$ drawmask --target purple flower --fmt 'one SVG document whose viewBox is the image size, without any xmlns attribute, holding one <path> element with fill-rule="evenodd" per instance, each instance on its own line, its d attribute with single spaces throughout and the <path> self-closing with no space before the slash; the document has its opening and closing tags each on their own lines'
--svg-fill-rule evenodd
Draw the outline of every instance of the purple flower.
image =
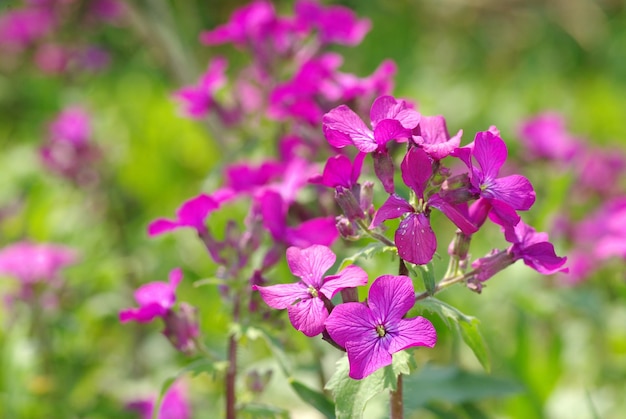
<svg viewBox="0 0 626 419">
<path fill-rule="evenodd" d="M 420 114 L 408 106 L 405 101 L 396 99 L 391 96 L 381 96 L 375 100 L 370 109 L 370 117 L 372 129 L 368 128 L 358 115 L 344 104 L 334 109 L 323 116 L 323 129 L 328 142 L 335 147 L 340 148 L 350 145 L 355 145 L 360 152 L 368 153 L 385 149 L 385 144 L 393 139 L 400 140 L 412 137 L 412 129 L 417 126 L 420 120 Z"/>
<path fill-rule="evenodd" d="M 0 252 L 0 274 L 11 276 L 16 278 L 24 284 L 31 284 L 41 281 L 52 281 L 58 278 L 60 270 L 67 266 L 74 264 L 78 259 L 77 255 L 75 251 L 66 247 L 50 244 L 37 244 L 25 241 L 12 244 L 3 248 Z"/>
<path fill-rule="evenodd" d="M 226 83 L 225 72 L 228 63 L 224 57 L 216 57 L 210 63 L 206 73 L 201 78 L 199 82 L 196 86 L 188 86 L 174 92 L 173 96 L 180 101 L 183 106 L 183 112 L 187 117 L 198 119 L 204 117 L 216 104 L 214 97 L 216 91 Z"/>
<path fill-rule="evenodd" d="M 525 146 L 530 158 L 543 158 L 551 160 L 565 162 L 570 160 L 577 152 L 580 146 L 579 141 L 570 134 L 566 128 L 564 119 L 561 115 L 551 112 L 547 112 L 538 115 L 524 122 L 521 126 L 518 134 Z"/>
<path fill-rule="evenodd" d="M 175 292 L 178 285 L 182 279 L 182 272 L 179 267 L 171 271 L 169 275 L 169 282 L 153 282 L 142 285 L 135 291 L 134 296 L 140 308 L 131 308 L 120 311 L 119 316 L 120 322 L 125 323 L 129 321 L 134 321 L 142 323 L 150 322 L 157 317 L 164 318 L 175 304 L 176 298 Z"/>
<path fill-rule="evenodd" d="M 286 255 L 289 268 L 294 275 L 301 278 L 301 282 L 290 284 L 282 284 L 264 287 L 253 285 L 253 290 L 258 290 L 266 304 L 275 309 L 287 309 L 290 321 L 296 329 L 311 337 L 320 334 L 324 329 L 324 323 L 328 317 L 328 310 L 326 305 L 333 296 L 342 289 L 366 285 L 368 281 L 367 274 L 359 267 L 352 265 L 348 266 L 336 275 L 324 276 L 327 270 L 334 264 L 336 257 L 330 248 L 320 245 L 315 245 L 302 249 L 295 247 L 288 248 Z"/>
<path fill-rule="evenodd" d="M 420 317 L 407 319 L 403 318 L 415 303 L 414 287 L 410 278 L 406 276 L 383 275 L 377 278 L 370 287 L 367 304 L 353 302 L 341 304 L 335 307 L 326 321 L 326 327 L 332 339 L 338 344 L 346 349 L 350 366 L 349 377 L 359 380 L 392 363 L 392 354 L 411 347 L 418 346 L 434 347 L 437 337 L 435 328 L 427 319 Z"/>
<path fill-rule="evenodd" d="M 487 199 L 499 217 L 511 225 L 515 225 L 519 220 L 516 210 L 528 210 L 533 204 L 535 200 L 535 192 L 528 179 L 520 175 L 514 175 L 498 178 L 499 172 L 507 157 L 507 149 L 503 140 L 491 131 L 485 131 L 476 133 L 474 142 L 464 147 L 456 149 L 452 154 L 462 160 L 471 171 L 471 183 L 476 194 Z M 473 166 L 472 157 L 478 162 L 478 166 Z"/>
<path fill-rule="evenodd" d="M 19 51 L 24 49 L 34 42 L 46 36 L 53 28 L 55 24 L 54 16 L 52 12 L 43 8 L 24 8 L 22 9 L 16 9 L 0 16 L 0 50 L 4 45 L 9 49 Z"/>
<path fill-rule="evenodd" d="M 620 183 L 620 179 L 624 176 L 624 172 L 626 168 L 626 157 L 621 150 L 613 148 L 609 150 L 605 150 L 598 148 L 581 146 L 579 150 L 579 154 L 575 157 L 574 166 L 577 173 L 577 187 L 593 191 L 604 197 L 614 195 L 621 192 Z"/>
<path fill-rule="evenodd" d="M 91 123 L 89 114 L 83 109 L 76 106 L 72 106 L 63 110 L 49 126 L 49 140 L 56 142 L 66 142 L 75 145 L 79 145 L 87 143 L 90 139 L 92 135 Z"/>
<path fill-rule="evenodd" d="M 347 189 L 351 189 L 357 184 L 361 171 L 363 162 L 365 157 L 365 153 L 358 153 L 355 157 L 353 164 L 348 157 L 343 155 L 337 155 L 328 159 L 322 175 L 311 178 L 310 182 L 321 184 L 328 187 L 333 187 L 335 188 L 340 186 Z"/>
<path fill-rule="evenodd" d="M 367 19 L 358 20 L 353 11 L 343 6 L 331 6 L 325 7 L 321 5 L 316 1 L 306 0 L 299 0 L 295 6 L 296 17 L 301 24 L 306 27 L 313 27 L 317 29 L 319 34 L 320 43 L 325 44 L 334 43 L 353 46 L 360 43 L 371 27 L 371 22 Z"/>
<path fill-rule="evenodd" d="M 459 130 L 457 134 L 451 138 L 447 129 L 445 118 L 439 115 L 435 116 L 422 116 L 420 122 L 416 129 L 416 133 L 413 137 L 414 142 L 421 147 L 435 160 L 440 160 L 449 155 L 457 148 L 459 147 L 461 138 L 463 131 Z"/>
<path fill-rule="evenodd" d="M 395 233 L 395 242 L 398 249 L 398 253 L 401 258 L 415 264 L 427 264 L 432 258 L 436 250 L 437 244 L 436 237 L 430 225 L 430 220 L 429 216 L 431 207 L 439 209 L 466 234 L 473 234 L 478 229 L 469 221 L 469 216 L 460 205 L 454 205 L 447 202 L 436 193 L 426 197 L 425 192 L 432 174 L 432 161 L 422 148 L 413 147 L 407 153 L 401 165 L 402 177 L 406 185 L 410 187 L 415 194 L 415 205 L 412 205 L 403 198 L 394 194 L 389 196 L 387 200 L 378 210 L 371 224 L 370 229 L 376 227 L 386 220 L 405 216 Z"/>
<path fill-rule="evenodd" d="M 180 228 L 185 227 L 195 228 L 199 235 L 203 235 L 207 232 L 205 221 L 209 214 L 219 207 L 219 203 L 209 195 L 201 194 L 183 203 L 176 211 L 177 219 L 172 220 L 160 218 L 152 222 L 148 227 L 148 232 L 149 236 L 154 236 Z"/>
<path fill-rule="evenodd" d="M 169 388 L 163 397 L 157 419 L 191 419 L 191 414 L 190 404 L 187 398 L 187 390 L 183 382 L 178 381 Z M 141 419 L 152 419 L 155 405 L 155 398 L 150 398 L 132 401 L 126 405 L 127 409 L 135 411 L 140 414 Z"/>
</svg>

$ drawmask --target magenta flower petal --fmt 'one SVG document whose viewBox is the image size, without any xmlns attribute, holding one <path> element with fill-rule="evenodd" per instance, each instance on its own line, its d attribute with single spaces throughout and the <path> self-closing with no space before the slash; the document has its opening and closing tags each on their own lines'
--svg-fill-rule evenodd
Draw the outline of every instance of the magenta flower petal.
<svg viewBox="0 0 626 419">
<path fill-rule="evenodd" d="M 308 247 L 312 245 L 319 245 L 328 246 L 332 245 L 339 236 L 336 226 L 336 222 L 335 217 L 330 216 L 328 217 L 320 217 L 305 221 L 295 228 L 287 227 L 285 234 L 285 242 L 290 246 L 294 246 L 302 248 Z"/>
<path fill-rule="evenodd" d="M 400 320 L 415 304 L 414 289 L 411 279 L 406 276 L 386 275 L 382 275 L 371 285 L 368 296 L 368 306 L 373 312 L 380 313 L 375 321 L 383 322 Z"/>
<path fill-rule="evenodd" d="M 420 123 L 420 114 L 416 111 L 408 107 L 405 101 L 401 100 L 398 100 L 391 96 L 381 96 L 374 101 L 370 110 L 370 118 L 375 129 L 381 121 L 389 119 L 399 121 L 404 128 L 411 129 L 415 128 Z"/>
<path fill-rule="evenodd" d="M 304 249 L 300 249 L 296 247 L 292 247 L 288 248 L 286 254 L 287 262 L 292 273 L 296 276 L 300 277 L 305 284 L 319 288 L 322 284 L 322 279 L 325 273 L 334 263 L 336 259 L 335 255 L 328 247 L 320 245 L 314 245 Z"/>
<path fill-rule="evenodd" d="M 374 335 L 368 340 L 364 339 L 357 341 L 348 341 L 346 345 L 346 349 L 348 353 L 350 364 L 349 376 L 353 379 L 358 380 L 362 379 L 379 369 L 392 363 L 392 354 L 389 349 L 390 340 L 378 339 L 375 330 L 373 333 L 370 329 L 369 335 Z"/>
<path fill-rule="evenodd" d="M 190 227 L 196 229 L 199 235 L 206 231 L 205 220 L 210 213 L 219 207 L 218 202 L 206 194 L 202 194 L 183 203 L 176 211 L 177 216 L 177 220 L 169 220 L 161 218 L 154 221 L 148 227 L 148 235 L 153 236 L 157 235 L 183 227 Z"/>
<path fill-rule="evenodd" d="M 380 146 L 384 145 L 388 142 L 395 139 L 397 140 L 411 138 L 412 134 L 410 129 L 403 127 L 399 120 L 388 119 L 379 122 L 374 130 L 374 138 L 379 147 Z M 362 151 L 358 143 L 355 141 L 355 145 Z"/>
<path fill-rule="evenodd" d="M 389 351 L 393 353 L 415 346 L 421 346 L 434 347 L 437 341 L 437 335 L 434 327 L 430 321 L 422 317 L 407 319 L 401 319 L 396 329 L 390 332 L 396 335 L 390 344 Z"/>
<path fill-rule="evenodd" d="M 398 253 L 401 258 L 409 262 L 416 264 L 426 264 L 431 261 L 437 247 L 436 236 L 431 227 L 430 222 L 424 213 L 411 213 L 401 222 L 395 234 L 395 242 L 398 249 Z"/>
<path fill-rule="evenodd" d="M 121 323 L 125 323 L 129 321 L 135 321 L 141 323 L 145 323 L 150 322 L 157 317 L 164 317 L 168 310 L 164 308 L 164 307 L 157 303 L 150 303 L 141 307 L 133 309 L 133 308 L 120 311 L 119 315 L 119 319 Z"/>
<path fill-rule="evenodd" d="M 407 152 L 402 162 L 401 167 L 402 178 L 407 186 L 409 186 L 415 192 L 418 197 L 424 197 L 424 191 L 428 181 L 432 175 L 432 162 L 425 151 L 420 148 L 414 147 Z"/>
<path fill-rule="evenodd" d="M 428 203 L 429 206 L 437 209 L 445 214 L 447 218 L 451 220 L 464 234 L 470 235 L 478 231 L 478 227 L 471 221 L 467 210 L 463 211 L 461 206 L 456 206 L 443 200 L 439 194 L 434 194 L 429 198 Z"/>
<path fill-rule="evenodd" d="M 259 291 L 262 298 L 268 306 L 277 309 L 285 309 L 293 305 L 295 301 L 310 299 L 311 296 L 306 285 L 302 283 L 296 283 L 292 284 L 279 284 L 265 287 L 254 285 L 251 289 Z"/>
<path fill-rule="evenodd" d="M 160 218 L 150 223 L 148 227 L 148 232 L 149 236 L 154 236 L 177 229 L 182 226 L 178 223 L 167 219 Z"/>
<path fill-rule="evenodd" d="M 386 220 L 400 217 L 406 213 L 412 213 L 416 210 L 403 198 L 395 194 L 389 196 L 385 203 L 378 209 L 370 226 L 370 228 L 376 227 Z"/>
<path fill-rule="evenodd" d="M 495 179 L 491 185 L 484 190 L 484 197 L 497 199 L 510 205 L 513 209 L 520 210 L 527 210 L 531 208 L 535 201 L 535 192 L 529 180 L 523 176 L 519 175 L 512 175 Z"/>
<path fill-rule="evenodd" d="M 473 155 L 481 168 L 483 176 L 485 180 L 491 180 L 496 178 L 500 169 L 506 160 L 507 156 L 507 149 L 504 142 L 501 138 L 494 136 L 490 131 L 485 131 L 476 133 Z"/>
<path fill-rule="evenodd" d="M 328 316 L 328 312 L 322 300 L 318 298 L 308 298 L 310 299 L 300 301 L 288 307 L 288 312 L 289 318 L 293 326 L 307 336 L 311 337 L 319 335 L 324 329 L 324 323 Z"/>
<path fill-rule="evenodd" d="M 524 263 L 542 274 L 547 275 L 553 274 L 559 272 L 568 272 L 568 268 L 563 268 L 563 265 L 567 262 L 567 258 L 557 256 L 552 243 L 545 241 L 544 242 L 533 244 L 527 247 L 522 251 L 520 256 L 524 261 Z"/>
<path fill-rule="evenodd" d="M 357 114 L 344 104 L 333 109 L 323 116 L 323 121 L 325 129 L 324 132 L 330 131 L 331 137 L 327 136 L 329 143 L 336 147 L 342 147 L 346 145 L 345 140 L 346 135 L 350 138 L 351 142 L 361 151 L 366 153 L 374 151 L 378 147 L 374 138 L 374 134 L 365 124 Z M 337 131 L 343 135 L 337 135 L 331 131 Z"/>
<path fill-rule="evenodd" d="M 363 269 L 355 265 L 349 265 L 338 274 L 326 277 L 324 283 L 320 289 L 321 292 L 330 299 L 339 291 L 346 288 L 350 288 L 367 285 L 368 281 L 368 275 Z"/>
<path fill-rule="evenodd" d="M 375 329 L 371 325 L 376 321 L 372 317 L 372 312 L 364 303 L 350 302 L 338 305 L 333 309 L 332 314 L 326 321 L 326 326 L 334 341 L 342 347 L 346 347 L 347 342 L 355 339 L 355 337 L 368 335 L 369 333 L 373 339 L 377 336 Z"/>
</svg>

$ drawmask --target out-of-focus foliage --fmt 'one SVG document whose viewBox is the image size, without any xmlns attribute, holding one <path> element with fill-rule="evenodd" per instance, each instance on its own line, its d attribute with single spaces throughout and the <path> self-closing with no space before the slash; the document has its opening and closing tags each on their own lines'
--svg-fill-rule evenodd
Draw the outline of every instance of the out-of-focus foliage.
<svg viewBox="0 0 626 419">
<path fill-rule="evenodd" d="M 208 59 L 218 53 L 227 56 L 234 67 L 246 58 L 226 47 L 209 48 L 198 44 L 198 33 L 224 22 L 241 1 L 129 1 L 124 17 L 84 32 L 86 22 L 69 20 L 56 41 L 97 45 L 110 53 L 110 65 L 99 70 L 44 73 L 33 62 L 34 49 L 10 60 L 0 54 L 0 247 L 22 240 L 61 243 L 79 251 L 80 262 L 66 270 L 60 305 L 52 312 L 15 302 L 0 308 L 0 418 L 68 417 L 137 417 L 124 406 L 129 401 L 157 395 L 163 382 L 189 363 L 168 344 L 157 325 L 119 324 L 118 310 L 134 305 L 132 291 L 145 282 L 164 281 L 172 267 L 182 266 L 186 280 L 179 286 L 178 299 L 197 306 L 207 349 L 224 352 L 230 317 L 221 307 L 217 286 L 194 286 L 194 281 L 215 276 L 215 266 L 191 231 L 149 240 L 145 231 L 149 221 L 172 213 L 184 199 L 215 187 L 225 156 L 208 123 L 181 118 L 170 95 L 174 90 L 197 79 Z M 392 58 L 398 65 L 395 95 L 415 100 L 424 114 L 445 114 L 450 132 L 465 129 L 463 145 L 472 140 L 473 134 L 496 123 L 514 159 L 524 154 L 517 130 L 523 119 L 547 109 L 563 114 L 572 133 L 602 147 L 626 150 L 626 8 L 621 0 L 340 1 L 372 21 L 372 30 L 357 48 L 334 47 L 344 55 L 344 69 L 360 75 L 370 74 L 383 59 Z M 415 417 L 618 418 L 626 409 L 623 393 L 626 380 L 626 270 L 623 260 L 611 263 L 575 287 L 541 276 L 519 263 L 493 278 L 480 296 L 458 285 L 440 297 L 478 319 L 491 357 L 491 376 L 483 376 L 479 362 L 442 320 L 432 319 L 440 335 L 437 349 L 428 355 L 418 352 L 417 363 L 454 364 L 473 373 L 427 366 L 405 390 L 419 392 L 419 382 L 437 382 L 432 399 L 414 402 Z M 36 151 L 45 140 L 49 122 L 68 105 L 80 105 L 92 115 L 94 141 L 102 152 L 100 186 L 80 188 L 45 170 Z M 246 371 L 276 369 L 262 400 L 295 417 L 311 413 L 285 381 L 267 344 L 251 337 L 239 354 Z M 515 159 L 537 189 L 539 208 L 532 216 L 539 230 L 550 231 L 562 201 L 553 197 L 577 194 L 577 187 L 548 165 L 534 166 Z M 286 348 L 299 367 L 298 380 L 317 386 L 314 363 L 318 360 L 330 377 L 338 355 L 313 342 L 313 355 L 306 339 L 294 332 Z M 215 373 L 185 374 L 196 418 L 222 408 L 223 385 Z M 496 228 L 472 246 L 477 257 L 502 244 Z M 367 418 L 382 414 L 384 400 L 373 399 Z M 14 280 L 0 278 L 0 296 L 14 291 Z M 388 266 L 367 265 L 370 279 L 386 272 Z M 22 2 L 1 0 L 0 14 L 21 6 Z M 218 213 L 210 221 L 220 233 L 228 215 Z M 459 382 L 486 388 L 485 394 L 458 388 Z M 289 12 L 293 2 L 279 1 L 276 8 Z M 568 253 L 565 241 L 556 244 L 560 255 Z M 279 266 L 273 275 L 290 275 L 284 266 Z M 440 240 L 439 252 L 445 254 L 448 240 Z M 250 391 L 243 401 L 256 400 Z"/>
</svg>

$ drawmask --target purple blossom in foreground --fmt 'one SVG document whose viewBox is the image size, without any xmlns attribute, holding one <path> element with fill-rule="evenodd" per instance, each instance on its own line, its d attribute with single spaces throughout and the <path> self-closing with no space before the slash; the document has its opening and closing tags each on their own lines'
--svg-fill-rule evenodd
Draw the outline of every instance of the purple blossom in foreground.
<svg viewBox="0 0 626 419">
<path fill-rule="evenodd" d="M 323 130 L 328 141 L 333 147 L 341 148 L 353 144 L 360 152 L 369 153 L 381 149 L 385 149 L 385 144 L 391 140 L 405 140 L 412 137 L 412 129 L 416 127 L 420 120 L 420 114 L 409 106 L 405 101 L 396 99 L 391 96 L 381 96 L 374 101 L 370 110 L 371 129 L 367 127 L 358 115 L 348 107 L 343 105 L 333 109 L 323 116 Z"/>
<path fill-rule="evenodd" d="M 329 158 L 326 164 L 322 175 L 314 177 L 309 181 L 316 183 L 332 188 L 341 187 L 348 189 L 352 189 L 358 182 L 365 156 L 365 153 L 358 153 L 352 163 L 347 156 L 341 155 L 337 155 Z"/>
<path fill-rule="evenodd" d="M 419 124 L 416 128 L 413 137 L 413 141 L 427 152 L 429 156 L 436 160 L 440 160 L 449 155 L 457 148 L 459 147 L 463 131 L 459 130 L 455 136 L 450 137 L 447 128 L 445 119 L 442 115 L 432 116 L 422 116 Z"/>
<path fill-rule="evenodd" d="M 473 142 L 465 147 L 457 148 L 452 154 L 462 160 L 471 171 L 471 183 L 475 193 L 489 201 L 494 212 L 503 220 L 514 226 L 520 219 L 515 210 L 528 210 L 535 203 L 535 192 L 528 179 L 520 175 L 512 175 L 504 177 L 498 177 L 499 172 L 507 157 L 507 150 L 506 145 L 502 139 L 491 131 L 477 132 Z M 472 157 L 477 161 L 478 167 L 473 164 Z"/>
<path fill-rule="evenodd" d="M 264 287 L 253 285 L 253 290 L 258 290 L 266 304 L 275 309 L 287 309 L 290 321 L 295 328 L 310 337 L 320 334 L 324 329 L 324 323 L 328 317 L 328 310 L 327 305 L 335 294 L 343 289 L 366 285 L 368 281 L 367 274 L 359 267 L 350 265 L 335 275 L 323 276 L 334 263 L 337 258 L 330 248 L 320 245 L 314 245 L 304 249 L 293 247 L 288 248 L 286 254 L 289 267 L 294 275 L 301 278 L 301 282 L 290 284 L 281 284 Z"/>
<path fill-rule="evenodd" d="M 169 282 L 152 282 L 143 285 L 136 290 L 134 295 L 139 307 L 122 310 L 119 314 L 119 320 L 123 323 L 130 321 L 134 321 L 142 323 L 150 322 L 157 317 L 165 318 L 165 317 L 175 304 L 176 298 L 175 292 L 178 285 L 182 279 L 182 271 L 178 268 L 171 270 L 169 277 Z"/>
<path fill-rule="evenodd" d="M 31 284 L 42 281 L 53 281 L 58 278 L 60 270 L 77 262 L 78 258 L 77 253 L 72 249 L 62 246 L 50 244 L 37 244 L 25 241 L 9 245 L 0 250 L 0 274 L 14 277 L 24 284 Z"/>
<path fill-rule="evenodd" d="M 183 203 L 176 211 L 177 218 L 174 220 L 159 218 L 148 225 L 148 235 L 155 236 L 180 228 L 188 227 L 193 228 L 197 231 L 198 235 L 204 235 L 208 232 L 205 224 L 207 216 L 219 207 L 219 203 L 213 198 L 205 194 L 201 194 Z"/>
<path fill-rule="evenodd" d="M 180 380 L 171 386 L 164 395 L 161 404 L 157 419 L 191 419 L 191 410 L 187 395 L 187 388 Z M 127 409 L 137 412 L 142 419 L 152 419 L 156 401 L 155 398 L 130 401 L 126 406 Z"/>
<path fill-rule="evenodd" d="M 216 106 L 214 95 L 216 91 L 226 83 L 225 70 L 227 66 L 227 62 L 225 58 L 221 57 L 216 57 L 210 63 L 206 72 L 201 78 L 197 85 L 184 87 L 174 92 L 173 97 L 181 103 L 183 114 L 188 117 L 198 119 L 206 116 L 208 112 Z"/>
<path fill-rule="evenodd" d="M 475 273 L 474 278 L 480 282 L 485 281 L 517 260 L 523 260 L 525 264 L 542 274 L 547 275 L 559 272 L 567 272 L 568 268 L 562 267 L 567 262 L 567 257 L 560 257 L 556 255 L 553 244 L 549 242 L 548 233 L 538 232 L 520 220 L 518 224 L 514 226 L 492 214 L 491 219 L 502 227 L 507 241 L 512 244 L 506 251 L 496 251 L 487 257 L 478 259 L 472 263 Z M 475 283 L 479 291 L 481 287 L 480 283 Z"/>
<path fill-rule="evenodd" d="M 437 340 L 436 330 L 429 320 L 421 317 L 407 319 L 403 318 L 415 303 L 414 287 L 410 278 L 406 276 L 383 275 L 376 279 L 369 290 L 367 304 L 353 302 L 341 304 L 335 307 L 326 321 L 326 327 L 332 339 L 338 344 L 346 349 L 350 366 L 349 376 L 354 379 L 363 379 L 377 370 L 392 363 L 392 354 L 411 347 L 418 346 L 434 347 Z"/>
<path fill-rule="evenodd" d="M 466 208 L 449 204 L 436 193 L 425 198 L 425 192 L 433 172 L 431 159 L 422 148 L 413 147 L 407 153 L 401 165 L 402 177 L 406 185 L 410 187 L 415 194 L 416 202 L 415 207 L 398 195 L 390 195 L 386 202 L 379 208 L 371 224 L 371 228 L 376 227 L 386 220 L 401 217 L 405 215 L 395 233 L 395 242 L 398 249 L 398 253 L 401 258 L 415 264 L 426 264 L 430 262 L 436 250 L 437 244 L 436 236 L 431 227 L 429 215 L 431 207 L 439 209 L 466 234 L 472 234 L 478 230 L 470 221 Z"/>
</svg>

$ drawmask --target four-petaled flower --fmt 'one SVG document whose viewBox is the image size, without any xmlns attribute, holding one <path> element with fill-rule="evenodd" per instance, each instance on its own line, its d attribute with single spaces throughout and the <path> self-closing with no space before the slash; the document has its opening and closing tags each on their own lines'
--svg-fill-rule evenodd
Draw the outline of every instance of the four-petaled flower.
<svg viewBox="0 0 626 419">
<path fill-rule="evenodd" d="M 165 318 L 165 317 L 175 304 L 176 298 L 175 292 L 178 285 L 182 279 L 182 272 L 179 267 L 171 271 L 169 275 L 169 282 L 152 282 L 143 285 L 136 290 L 134 295 L 139 307 L 122 310 L 119 314 L 119 320 L 123 323 L 130 321 L 134 321 L 142 323 L 150 322 L 157 317 Z"/>
<path fill-rule="evenodd" d="M 392 354 L 410 347 L 419 346 L 433 347 L 437 339 L 436 331 L 431 322 L 422 317 L 407 319 L 403 318 L 413 306 L 415 301 L 413 284 L 410 278 L 406 276 L 383 275 L 376 279 L 370 288 L 367 305 L 355 302 L 341 304 L 336 306 L 326 321 L 326 328 L 332 339 L 341 346 L 346 348 L 350 367 L 349 376 L 354 379 L 362 379 L 380 368 L 392 364 Z"/>
<path fill-rule="evenodd" d="M 324 323 L 329 316 L 327 305 L 336 293 L 343 289 L 366 285 L 368 281 L 367 274 L 359 267 L 352 265 L 348 266 L 336 275 L 324 276 L 327 270 L 334 264 L 336 257 L 330 248 L 320 245 L 314 245 L 304 249 L 293 247 L 288 248 L 286 254 L 287 262 L 292 273 L 301 278 L 301 282 L 290 284 L 281 284 L 264 287 L 255 285 L 251 288 L 259 291 L 264 301 L 271 307 L 277 309 L 287 309 L 290 321 L 295 328 L 310 337 L 320 334 L 325 328 Z"/>
<path fill-rule="evenodd" d="M 452 154 L 462 160 L 470 170 L 471 182 L 475 193 L 489 201 L 494 212 L 507 223 L 514 225 L 521 219 L 515 210 L 528 210 L 535 203 L 535 192 L 529 180 L 521 175 L 513 175 L 497 178 L 499 172 L 507 157 L 507 149 L 503 140 L 491 131 L 485 131 L 476 133 L 474 142 L 464 147 L 456 149 Z M 478 163 L 479 167 L 472 165 L 472 155 Z"/>
</svg>

